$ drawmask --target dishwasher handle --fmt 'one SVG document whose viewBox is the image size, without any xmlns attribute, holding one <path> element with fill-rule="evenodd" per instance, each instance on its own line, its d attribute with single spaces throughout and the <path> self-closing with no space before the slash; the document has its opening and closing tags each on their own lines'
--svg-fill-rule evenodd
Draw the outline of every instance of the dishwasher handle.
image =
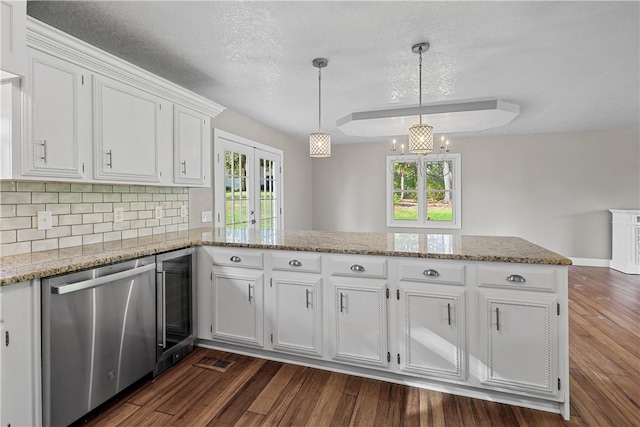
<svg viewBox="0 0 640 427">
<path fill-rule="evenodd" d="M 155 262 L 141 267 L 131 269 L 105 276 L 93 279 L 67 284 L 55 285 L 51 285 L 51 293 L 60 295 L 91 288 L 99 286 L 105 283 L 123 279 L 144 273 L 148 271 L 155 270 L 156 266 Z"/>
</svg>

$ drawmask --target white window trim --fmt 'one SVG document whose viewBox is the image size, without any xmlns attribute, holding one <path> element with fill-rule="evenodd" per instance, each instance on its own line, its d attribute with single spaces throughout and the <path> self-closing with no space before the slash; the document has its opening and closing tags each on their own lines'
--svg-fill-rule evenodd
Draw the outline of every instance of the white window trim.
<svg viewBox="0 0 640 427">
<path fill-rule="evenodd" d="M 386 156 L 386 209 L 387 227 L 404 227 L 438 229 L 461 229 L 462 220 L 461 215 L 461 157 L 460 153 L 448 153 L 444 154 L 430 154 L 422 156 L 418 155 Z M 393 195 L 394 191 L 393 172 L 393 163 L 400 162 L 411 162 L 442 161 L 444 160 L 453 161 L 454 187 L 452 194 L 454 206 L 453 217 L 453 221 L 429 221 L 426 219 L 425 204 L 426 187 L 425 178 L 418 179 L 418 220 L 414 221 L 404 220 L 394 220 L 394 214 Z"/>
<path fill-rule="evenodd" d="M 269 153 L 279 157 L 280 171 L 278 191 L 280 196 L 279 207 L 281 211 L 279 215 L 278 229 L 284 229 L 284 163 L 283 150 L 279 149 L 215 128 L 213 130 L 213 149 L 214 147 L 213 175 L 214 179 L 211 187 L 213 192 L 214 208 L 215 215 L 213 221 L 216 227 L 225 227 L 226 220 L 224 211 L 225 203 L 225 192 L 216 188 L 216 183 L 225 182 L 224 171 L 224 165 L 221 166 L 221 161 L 224 157 L 225 148 L 232 146 L 234 150 L 247 153 L 256 149 Z"/>
</svg>

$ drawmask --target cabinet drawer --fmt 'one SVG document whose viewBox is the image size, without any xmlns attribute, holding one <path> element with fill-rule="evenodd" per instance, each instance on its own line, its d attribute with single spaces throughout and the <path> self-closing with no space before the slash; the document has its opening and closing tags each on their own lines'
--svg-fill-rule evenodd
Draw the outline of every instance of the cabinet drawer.
<svg viewBox="0 0 640 427">
<path fill-rule="evenodd" d="M 383 259 L 373 259 L 369 257 L 351 257 L 345 258 L 331 257 L 331 274 L 335 276 L 369 277 L 370 278 L 387 278 L 387 260 Z"/>
<path fill-rule="evenodd" d="M 309 254 L 301 252 L 303 253 L 274 253 L 272 256 L 272 270 L 305 272 L 312 273 L 321 273 L 321 255 L 317 254 Z"/>
<path fill-rule="evenodd" d="M 481 287 L 494 287 L 514 289 L 540 290 L 556 292 L 556 279 L 555 270 L 548 268 L 534 268 L 522 266 L 516 266 L 512 267 L 478 267 L 478 285 Z"/>
<path fill-rule="evenodd" d="M 403 280 L 436 283 L 456 284 L 463 285 L 464 281 L 465 265 L 450 265 L 426 261 L 424 262 L 400 262 L 400 279 Z"/>
<path fill-rule="evenodd" d="M 213 263 L 215 265 L 222 265 L 244 268 L 263 269 L 263 253 L 259 252 L 240 250 L 223 250 L 225 251 L 217 250 L 211 251 Z"/>
</svg>

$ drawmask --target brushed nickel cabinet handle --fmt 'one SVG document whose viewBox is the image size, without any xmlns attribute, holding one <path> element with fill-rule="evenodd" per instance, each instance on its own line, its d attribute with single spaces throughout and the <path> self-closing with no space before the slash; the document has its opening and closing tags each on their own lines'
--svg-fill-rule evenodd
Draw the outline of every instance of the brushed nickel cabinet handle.
<svg viewBox="0 0 640 427">
<path fill-rule="evenodd" d="M 448 325 L 451 325 L 451 304 L 449 303 L 447 303 L 448 322 Z"/>
<path fill-rule="evenodd" d="M 424 275 L 428 277 L 437 277 L 440 275 L 438 271 L 433 269 L 428 269 L 424 271 L 423 274 Z"/>
<path fill-rule="evenodd" d="M 241 262 L 241 258 L 237 256 L 232 256 L 230 259 L 231 262 L 235 262 L 236 263 Z"/>
<path fill-rule="evenodd" d="M 513 283 L 522 283 L 526 282 L 526 280 L 523 276 L 515 274 L 513 274 L 508 276 L 507 276 L 506 280 Z"/>
<path fill-rule="evenodd" d="M 108 158 L 106 166 L 107 165 L 111 170 L 112 166 L 112 151 L 111 149 L 107 151 L 106 154 Z"/>
<path fill-rule="evenodd" d="M 310 306 L 310 298 L 309 300 L 310 294 L 310 290 L 308 289 L 305 290 L 306 294 L 306 308 L 309 308 Z"/>
<path fill-rule="evenodd" d="M 342 313 L 344 309 L 344 302 L 343 304 L 344 294 L 342 293 L 340 293 L 340 312 Z"/>
<path fill-rule="evenodd" d="M 362 266 L 357 264 L 355 264 L 351 266 L 350 269 L 355 272 L 364 272 L 365 270 L 366 269 Z"/>
<path fill-rule="evenodd" d="M 41 161 L 42 159 L 44 163 L 47 163 L 47 140 L 42 140 L 42 143 L 40 144 L 42 147 L 42 152 Z"/>
<path fill-rule="evenodd" d="M 252 288 L 253 288 L 252 284 L 248 284 L 248 300 L 250 304 L 252 300 Z"/>
<path fill-rule="evenodd" d="M 499 307 L 496 307 L 496 326 L 498 332 L 500 329 L 500 320 Z"/>
<path fill-rule="evenodd" d="M 289 265 L 293 267 L 298 267 L 302 266 L 302 263 L 298 260 L 294 259 L 290 261 L 289 260 Z"/>
<path fill-rule="evenodd" d="M 181 170 L 182 174 L 186 175 L 187 171 L 187 165 L 186 160 L 181 162 L 182 167 Z"/>
</svg>

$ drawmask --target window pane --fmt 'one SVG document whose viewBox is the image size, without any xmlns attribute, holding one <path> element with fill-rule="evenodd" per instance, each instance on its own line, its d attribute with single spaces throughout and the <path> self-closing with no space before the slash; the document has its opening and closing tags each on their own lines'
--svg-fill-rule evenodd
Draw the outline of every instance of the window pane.
<svg viewBox="0 0 640 427">
<path fill-rule="evenodd" d="M 426 196 L 427 220 L 430 221 L 453 221 L 453 199 L 450 191 L 435 191 L 431 192 L 427 192 Z"/>
<path fill-rule="evenodd" d="M 418 220 L 418 213 L 417 192 L 399 191 L 401 192 L 394 192 L 394 220 Z"/>
<path fill-rule="evenodd" d="M 414 190 L 418 190 L 417 169 L 417 164 L 414 162 L 397 162 L 393 163 L 394 177 L 394 189 L 399 191 Z"/>
<path fill-rule="evenodd" d="M 427 190 L 449 190 L 453 189 L 453 161 L 427 161 L 425 164 L 426 170 Z"/>
</svg>

